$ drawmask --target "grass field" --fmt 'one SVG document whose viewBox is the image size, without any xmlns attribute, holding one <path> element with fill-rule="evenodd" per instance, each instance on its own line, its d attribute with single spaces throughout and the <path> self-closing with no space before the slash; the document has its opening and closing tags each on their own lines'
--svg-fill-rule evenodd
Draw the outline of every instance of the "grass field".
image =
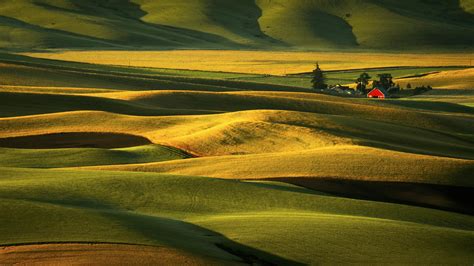
<svg viewBox="0 0 474 266">
<path fill-rule="evenodd" d="M 107 265 L 309 265 L 332 264 L 472 264 L 474 260 L 474 9 L 474 0 L 410 1 L 382 0 L 107 0 L 0 0 L 0 265 L 94 264 Z M 432 85 L 433 90 L 413 97 L 415 89 L 399 92 L 400 97 L 378 100 L 319 92 L 311 89 L 312 72 L 317 62 L 324 70 L 328 84 L 355 86 L 357 77 L 366 71 L 373 77 L 388 72 L 402 88 Z"/>
<path fill-rule="evenodd" d="M 68 51 L 53 53 L 26 53 L 25 55 L 35 57 L 50 59 L 64 60 L 96 64 L 174 69 L 194 70 L 256 74 L 284 75 L 311 72 L 318 61 L 325 70 L 340 70 L 357 69 L 389 67 L 401 68 L 399 66 L 412 67 L 455 66 L 472 66 L 473 53 L 439 53 L 434 56 L 432 54 L 414 53 L 339 52 L 323 52 L 249 51 L 230 50 L 216 51 L 212 50 L 202 51 L 190 51 L 184 50 L 182 51 Z M 414 69 L 399 74 L 402 76 L 420 73 Z M 421 70 L 423 74 L 434 70 Z"/>
<path fill-rule="evenodd" d="M 386 68 L 414 55 L 389 55 L 378 61 L 376 54 L 350 54 L 352 63 L 328 62 L 342 56 L 336 53 L 304 53 L 180 51 L 171 53 L 127 52 L 72 52 L 45 54 L 0 54 L 0 212 L 9 214 L 0 216 L 0 246 L 0 263 L 29 262 L 58 263 L 87 262 L 94 258 L 109 262 L 131 260 L 129 262 L 209 265 L 265 263 L 289 264 L 352 263 L 471 263 L 473 259 L 474 227 L 472 199 L 474 163 L 474 109 L 469 106 L 472 88 L 471 71 L 462 55 L 444 54 L 433 60 L 427 55 L 417 55 L 403 67 Z M 308 87 L 312 62 L 289 62 L 291 56 L 327 56 L 330 81 L 348 83 L 363 70 L 371 73 L 392 72 L 399 82 L 434 84 L 433 92 L 415 97 L 382 101 L 338 97 L 314 93 Z M 158 61 L 173 58 L 176 65 L 126 65 L 131 54 L 136 58 L 153 55 Z M 273 63 L 244 60 L 241 66 L 233 64 L 246 53 L 254 58 L 273 58 Z M 188 70 L 182 70 L 179 56 L 196 55 Z M 284 76 L 286 65 L 303 74 Z M 367 69 L 356 70 L 357 60 L 375 59 L 360 67 Z M 123 58 L 122 63 L 103 60 L 109 56 Z M 265 71 L 274 63 L 273 73 Z M 221 60 L 218 66 L 211 60 Z"/>
<path fill-rule="evenodd" d="M 196 254 L 205 254 L 213 258 L 228 260 L 239 259 L 216 247 L 215 243 L 243 254 L 253 254 L 266 261 L 275 262 L 290 261 L 304 263 L 337 262 L 379 262 L 383 261 L 431 263 L 435 262 L 454 263 L 469 262 L 472 258 L 472 231 L 474 222 L 471 216 L 409 206 L 347 199 L 321 195 L 302 188 L 294 189 L 279 185 L 262 185 L 231 180 L 150 174 L 135 174 L 103 171 L 97 172 L 54 170 L 34 170 L 2 168 L 7 177 L 1 179 L 2 211 L 10 214 L 7 219 L 2 216 L 2 244 L 48 242 L 105 242 L 128 243 L 165 246 Z M 365 248 L 354 250 L 354 242 L 364 242 Z M 327 256 L 336 250 L 341 254 L 337 257 Z M 37 222 L 32 224 L 27 217 L 35 217 Z M 383 250 L 373 248 L 378 245 L 384 245 Z M 410 246 L 410 252 L 406 252 L 406 246 Z M 36 230 L 40 226 L 45 230 Z"/>
<path fill-rule="evenodd" d="M 390 0 L 361 1 L 343 0 L 335 2 L 330 0 L 310 0 L 302 2 L 298 0 L 276 0 L 238 1 L 225 0 L 217 2 L 208 0 L 180 1 L 133 0 L 129 1 L 115 0 L 104 3 L 92 1 L 54 0 L 19 0 L 11 3 L 4 3 L 0 9 L 0 48 L 12 50 L 36 50 L 60 48 L 87 49 L 91 48 L 132 50 L 137 49 L 174 49 L 179 48 L 236 49 L 358 49 L 413 50 L 426 49 L 433 50 L 454 49 L 463 50 L 472 48 L 473 34 L 472 0 L 452 0 L 434 3 L 418 0 L 403 3 Z"/>
<path fill-rule="evenodd" d="M 191 51 L 163 52 L 92 52 L 0 54 L 0 212 L 9 214 L 0 216 L 0 263 L 25 262 L 69 263 L 71 255 L 79 261 L 123 261 L 152 263 L 158 260 L 171 264 L 207 265 L 269 263 L 284 265 L 335 263 L 377 263 L 464 264 L 473 262 L 474 225 L 472 204 L 474 161 L 474 109 L 468 106 L 472 103 L 471 71 L 465 57 L 459 54 L 445 54 L 437 56 L 405 54 L 380 56 L 376 54 Z M 413 97 L 380 101 L 332 96 L 312 92 L 309 87 L 310 72 L 314 59 L 290 61 L 292 55 L 304 57 L 325 56 L 330 80 L 347 85 L 364 70 L 370 73 L 391 72 L 400 83 L 432 84 L 435 88 L 431 93 Z M 148 65 L 126 63 L 131 54 L 139 57 L 164 57 Z M 192 54 L 194 62 L 185 67 L 179 58 Z M 286 66 L 299 75 L 284 75 Z M 407 61 L 406 66 L 393 68 L 399 60 Z M 255 64 L 258 57 L 275 60 Z M 158 65 L 161 60 L 177 65 Z"/>
</svg>

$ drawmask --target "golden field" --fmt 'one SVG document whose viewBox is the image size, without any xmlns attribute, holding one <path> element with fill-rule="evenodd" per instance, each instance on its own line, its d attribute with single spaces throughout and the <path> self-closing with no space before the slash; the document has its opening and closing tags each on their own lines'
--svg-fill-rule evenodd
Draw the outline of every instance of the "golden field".
<svg viewBox="0 0 474 266">
<path fill-rule="evenodd" d="M 426 54 L 357 52 L 289 52 L 267 51 L 213 50 L 179 50 L 175 51 L 61 51 L 53 53 L 25 53 L 24 55 L 41 58 L 97 64 L 155 68 L 179 69 L 257 74 L 282 75 L 308 72 L 312 71 L 316 62 L 320 63 L 325 70 L 338 70 L 405 66 L 471 66 L 474 54 L 452 53 Z"/>
<path fill-rule="evenodd" d="M 0 0 L 0 265 L 395 265 L 472 265 L 474 257 L 474 0 L 355 0 L 81 0 Z M 378 88 L 384 97 L 372 99 L 370 91 Z"/>
<path fill-rule="evenodd" d="M 0 54 L 0 177 L 0 211 L 9 215 L 0 217 L 0 263 L 27 262 L 69 263 L 72 255 L 78 261 L 129 262 L 207 265 L 266 263 L 289 265 L 348 262 L 374 262 L 464 263 L 471 260 L 474 222 L 469 199 L 474 185 L 471 177 L 474 167 L 474 112 L 471 107 L 448 102 L 435 94 L 383 101 L 333 96 L 317 93 L 308 88 L 306 75 L 299 84 L 289 76 L 277 76 L 177 70 L 151 67 L 121 66 L 105 61 L 96 64 L 64 61 L 10 54 Z M 312 69 L 313 59 L 301 59 L 311 54 L 326 58 L 327 65 L 340 70 L 339 79 L 352 79 L 354 74 L 343 70 L 359 66 L 358 61 L 373 67 L 396 64 L 396 57 L 404 57 L 412 65 L 430 59 L 426 54 L 410 59 L 408 55 L 385 55 L 387 60 L 376 62 L 380 54 L 350 54 L 356 61 L 345 61 L 348 53 L 310 53 L 187 51 L 155 52 L 169 58 L 193 54 L 222 53 L 221 66 L 211 63 L 217 57 L 209 56 L 206 62 L 193 61 L 195 68 L 226 68 L 236 72 L 285 74 L 285 65 L 299 73 Z M 447 55 L 424 62 L 429 68 L 401 68 L 396 82 L 432 82 L 449 89 L 435 89 L 432 93 L 455 93 L 459 98 L 469 94 L 471 69 L 436 68 L 434 64 L 450 66 L 464 63 L 459 55 Z M 151 56 L 144 52 L 107 52 L 126 62 L 130 54 Z M 275 61 L 260 64 L 245 59 L 249 55 Z M 86 52 L 69 52 L 78 56 L 76 61 L 89 60 Z M 415 78 L 405 78 L 420 72 L 428 74 Z M 341 259 L 327 255 L 341 253 Z M 91 52 L 96 61 L 100 52 Z M 40 54 L 44 57 L 64 54 Z M 438 101 L 425 100 L 429 95 Z M 292 55 L 302 56 L 290 61 Z"/>
</svg>

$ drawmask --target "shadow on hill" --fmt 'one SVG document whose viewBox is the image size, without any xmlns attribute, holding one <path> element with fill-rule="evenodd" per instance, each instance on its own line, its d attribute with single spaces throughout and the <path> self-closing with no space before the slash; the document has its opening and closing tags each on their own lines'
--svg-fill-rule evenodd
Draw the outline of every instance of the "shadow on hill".
<svg viewBox="0 0 474 266">
<path fill-rule="evenodd" d="M 129 0 L 114 0 L 103 3 L 99 1 L 91 0 L 84 1 L 80 0 L 74 0 L 77 6 L 81 7 L 85 11 L 97 16 L 101 16 L 105 13 L 109 17 L 113 19 L 128 19 L 127 23 L 132 23 L 142 27 L 146 27 L 149 30 L 154 29 L 155 33 L 168 35 L 170 43 L 171 44 L 182 46 L 186 47 L 186 46 L 198 44 L 209 47 L 230 46 L 234 46 L 239 47 L 240 45 L 224 37 L 200 31 L 182 28 L 150 23 L 144 21 L 141 19 L 149 14 L 139 5 Z M 138 43 L 141 47 L 144 43 Z M 98 9 L 103 12 L 97 12 Z M 149 44 L 153 45 L 153 41 Z"/>
<path fill-rule="evenodd" d="M 241 0 L 237 1 L 212 1 L 210 8 L 210 16 L 213 21 L 235 34 L 255 41 L 252 45 L 261 45 L 268 44 L 281 46 L 283 47 L 288 45 L 282 41 L 273 38 L 265 34 L 260 27 L 259 19 L 262 15 L 262 9 L 257 5 L 255 0 Z"/>
<path fill-rule="evenodd" d="M 177 47 L 199 47 L 206 48 L 229 47 L 244 47 L 223 37 L 208 33 L 187 29 L 147 23 L 140 19 L 148 14 L 141 9 L 140 5 L 133 3 L 128 0 L 123 0 L 101 1 L 89 0 L 81 1 L 75 0 L 71 2 L 78 8 L 76 9 L 70 9 L 55 5 L 52 3 L 36 2 L 33 4 L 40 8 L 66 15 L 74 16 L 86 23 L 92 23 L 109 27 L 111 23 L 114 27 L 113 30 L 117 31 L 116 38 L 110 39 L 102 39 L 86 34 L 78 34 L 65 28 L 61 30 L 51 28 L 51 29 L 26 23 L 11 17 L 3 17 L 5 21 L 18 27 L 25 28 L 43 35 L 42 45 L 32 43 L 29 48 L 26 44 L 19 43 L 15 43 L 10 46 L 15 47 L 22 47 L 18 49 L 70 48 L 83 48 L 87 47 L 102 48 L 130 48 L 139 49 L 145 47 L 176 48 Z M 47 36 L 53 39 L 48 41 Z M 51 17 L 51 21 L 54 21 L 54 17 Z M 105 17 L 108 23 L 104 22 Z"/>
<path fill-rule="evenodd" d="M 358 46 L 357 38 L 353 32 L 352 26 L 343 18 L 327 11 L 324 6 L 324 2 L 329 2 L 328 5 L 340 5 L 340 9 L 344 9 L 344 0 L 337 3 L 333 1 L 288 1 L 275 0 L 273 1 L 256 1 L 263 12 L 262 22 L 265 23 L 263 31 L 268 32 L 274 37 L 280 39 L 289 45 L 306 47 L 323 48 L 353 48 Z"/>
<path fill-rule="evenodd" d="M 51 29 L 27 23 L 23 21 L 10 17 L 0 16 L 0 26 L 5 25 L 14 29 L 18 29 L 30 31 L 32 33 L 36 33 L 47 34 L 42 36 L 41 44 L 30 43 L 24 42 L 15 44 L 15 50 L 27 50 L 27 51 L 44 48 L 58 48 L 65 47 L 72 48 L 70 47 L 82 48 L 91 46 L 95 46 L 107 48 L 118 47 L 107 40 L 94 37 L 81 35 L 66 31 L 55 29 Z"/>
<path fill-rule="evenodd" d="M 355 47 L 359 45 L 357 42 L 357 38 L 353 32 L 352 26 L 345 20 L 339 17 L 325 12 L 318 11 L 311 15 L 314 16 L 314 21 L 312 24 L 312 29 L 314 33 L 317 37 L 322 39 L 329 43 L 335 47 Z M 331 25 L 331 30 L 328 30 L 327 25 Z"/>
<path fill-rule="evenodd" d="M 51 149 L 74 148 L 96 148 L 109 149 L 130 147 L 141 146 L 151 144 L 151 141 L 144 137 L 126 134 L 108 133 L 80 132 L 71 132 L 67 133 L 61 133 L 41 135 L 26 136 L 6 138 L 0 138 L 0 147 L 22 149 Z"/>
<path fill-rule="evenodd" d="M 474 96 L 474 89 L 449 89 L 437 88 L 425 94 L 418 95 L 417 98 L 421 98 L 433 96 Z"/>
<path fill-rule="evenodd" d="M 237 258 L 242 262 L 252 265 L 258 264 L 261 265 L 304 265 L 263 251 L 240 244 L 231 240 L 220 234 L 202 227 L 186 222 L 170 219 L 152 216 L 116 212 L 106 214 L 107 217 L 114 218 L 129 229 L 143 234 L 143 236 L 158 242 L 163 242 L 168 246 L 211 257 L 229 257 L 229 255 Z"/>
<path fill-rule="evenodd" d="M 27 115 L 46 114 L 60 112 L 89 110 L 102 111 L 128 115 L 145 116 L 180 115 L 203 114 L 208 114 L 217 113 L 212 111 L 158 108 L 153 108 L 136 104 L 130 103 L 126 101 L 86 96 L 64 95 L 41 94 L 29 93 L 4 93 L 0 92 L 0 104 L 2 107 L 0 110 L 0 117 L 26 116 Z"/>
<path fill-rule="evenodd" d="M 147 14 L 141 8 L 139 4 L 133 3 L 129 0 L 110 0 L 106 1 L 88 0 L 72 0 L 75 6 L 79 7 L 82 10 L 89 14 L 99 16 L 103 15 L 105 11 L 109 11 L 107 15 L 112 16 L 117 16 L 134 19 L 142 17 Z"/>
<path fill-rule="evenodd" d="M 188 252 L 194 254 L 225 261 L 229 263 L 243 263 L 253 265 L 304 265 L 297 262 L 288 260 L 278 256 L 253 248 L 237 243 L 218 233 L 190 223 L 178 220 L 155 216 L 146 215 L 130 212 L 119 207 L 92 199 L 71 195 L 66 198 L 61 194 L 61 200 L 54 195 L 49 195 L 49 199 L 37 199 L 33 198 L 20 200 L 57 205 L 61 207 L 87 209 L 93 212 L 96 212 L 105 218 L 110 219 L 116 226 L 124 228 L 128 232 L 134 232 L 141 236 L 137 239 L 144 239 L 136 241 L 126 239 L 121 243 L 112 242 L 110 243 L 123 244 L 140 244 L 153 245 L 169 247 Z M 102 232 L 99 231 L 94 233 L 93 239 L 105 239 L 106 235 L 102 236 Z M 65 237 L 59 241 L 55 241 L 55 243 L 76 243 L 69 240 Z M 81 224 L 81 221 L 77 221 L 77 228 L 89 225 Z M 95 243 L 92 239 L 89 243 Z M 19 245 L 23 243 L 15 243 L 15 245 Z M 93 228 L 88 228 L 88 230 L 93 230 Z M 99 243 L 105 243 L 103 240 Z"/>
<path fill-rule="evenodd" d="M 423 110 L 427 111 L 431 111 L 451 113 L 470 114 L 474 114 L 474 108 L 466 106 L 453 103 L 445 102 L 413 100 L 408 101 L 404 100 L 389 100 L 391 101 L 375 102 L 371 102 L 371 104 L 383 106 L 404 107 L 409 108 L 420 111 Z M 438 89 L 436 89 L 435 95 L 450 95 L 448 90 L 442 91 L 438 93 Z M 457 93 L 461 93 L 461 94 L 465 91 L 469 91 L 470 94 L 474 95 L 474 90 L 456 90 L 457 92 L 454 92 L 454 96 Z M 424 98 L 422 94 L 420 98 Z M 429 97 L 430 94 L 426 95 Z"/>
<path fill-rule="evenodd" d="M 42 59 L 40 60 L 25 56 L 10 55 L 0 54 L 0 61 L 9 65 L 2 68 L 0 75 L 0 82 L 4 85 L 27 86 L 43 86 L 66 87 L 91 88 L 98 88 L 120 90 L 190 90 L 213 91 L 246 91 L 250 90 L 263 91 L 279 91 L 308 92 L 311 90 L 297 87 L 267 84 L 252 82 L 215 79 L 185 77 L 165 75 L 155 75 L 127 72 L 122 69 L 109 69 L 105 66 L 99 68 L 95 65 L 80 63 L 74 63 L 63 61 Z"/>
<path fill-rule="evenodd" d="M 463 9 L 461 5 L 461 0 L 446 0 L 442 1 L 432 0 L 420 0 L 404 1 L 382 0 L 375 0 L 374 2 L 396 13 L 408 16 L 418 17 L 422 16 L 426 16 L 447 22 L 455 22 L 474 23 L 474 15 Z M 414 5 L 419 8 L 414 9 Z"/>
<path fill-rule="evenodd" d="M 367 181 L 345 180 L 337 178 L 329 178 L 325 179 L 317 178 L 293 178 L 276 178 L 271 180 L 297 185 L 302 187 L 335 195 L 358 199 L 373 200 L 385 202 L 407 204 L 444 210 L 474 215 L 474 188 L 468 187 L 461 187 L 442 185 L 415 183 L 397 182 Z"/>
<path fill-rule="evenodd" d="M 474 33 L 472 25 L 474 24 L 474 15 L 467 12 L 461 6 L 460 0 L 448 0 L 444 1 L 428 0 L 400 1 L 386 0 L 373 0 L 380 6 L 391 11 L 396 15 L 400 15 L 406 18 L 417 20 L 417 27 L 426 28 L 422 31 L 419 31 L 417 35 L 407 33 L 406 36 L 399 35 L 404 41 L 399 42 L 401 46 L 404 43 L 410 43 L 419 47 L 424 46 L 431 46 L 434 42 L 439 46 L 445 46 L 458 47 L 458 49 L 466 49 L 471 47 L 474 40 Z"/>
</svg>

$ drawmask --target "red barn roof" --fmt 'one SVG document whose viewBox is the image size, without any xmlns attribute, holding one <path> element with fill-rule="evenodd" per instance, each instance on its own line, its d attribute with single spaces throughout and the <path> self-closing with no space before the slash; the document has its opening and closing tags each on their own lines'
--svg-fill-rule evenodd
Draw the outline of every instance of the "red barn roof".
<svg viewBox="0 0 474 266">
<path fill-rule="evenodd" d="M 368 93 L 367 97 L 370 98 L 386 98 L 387 94 L 383 89 L 375 88 L 373 90 Z"/>
</svg>

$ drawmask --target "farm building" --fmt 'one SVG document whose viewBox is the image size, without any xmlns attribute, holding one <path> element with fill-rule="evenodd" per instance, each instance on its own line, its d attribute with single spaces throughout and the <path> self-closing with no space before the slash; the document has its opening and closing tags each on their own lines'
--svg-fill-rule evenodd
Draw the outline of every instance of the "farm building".
<svg viewBox="0 0 474 266">
<path fill-rule="evenodd" d="M 379 98 L 381 99 L 388 98 L 389 95 L 388 94 L 384 89 L 380 88 L 374 88 L 374 89 L 370 91 L 367 95 L 368 98 Z"/>
</svg>

